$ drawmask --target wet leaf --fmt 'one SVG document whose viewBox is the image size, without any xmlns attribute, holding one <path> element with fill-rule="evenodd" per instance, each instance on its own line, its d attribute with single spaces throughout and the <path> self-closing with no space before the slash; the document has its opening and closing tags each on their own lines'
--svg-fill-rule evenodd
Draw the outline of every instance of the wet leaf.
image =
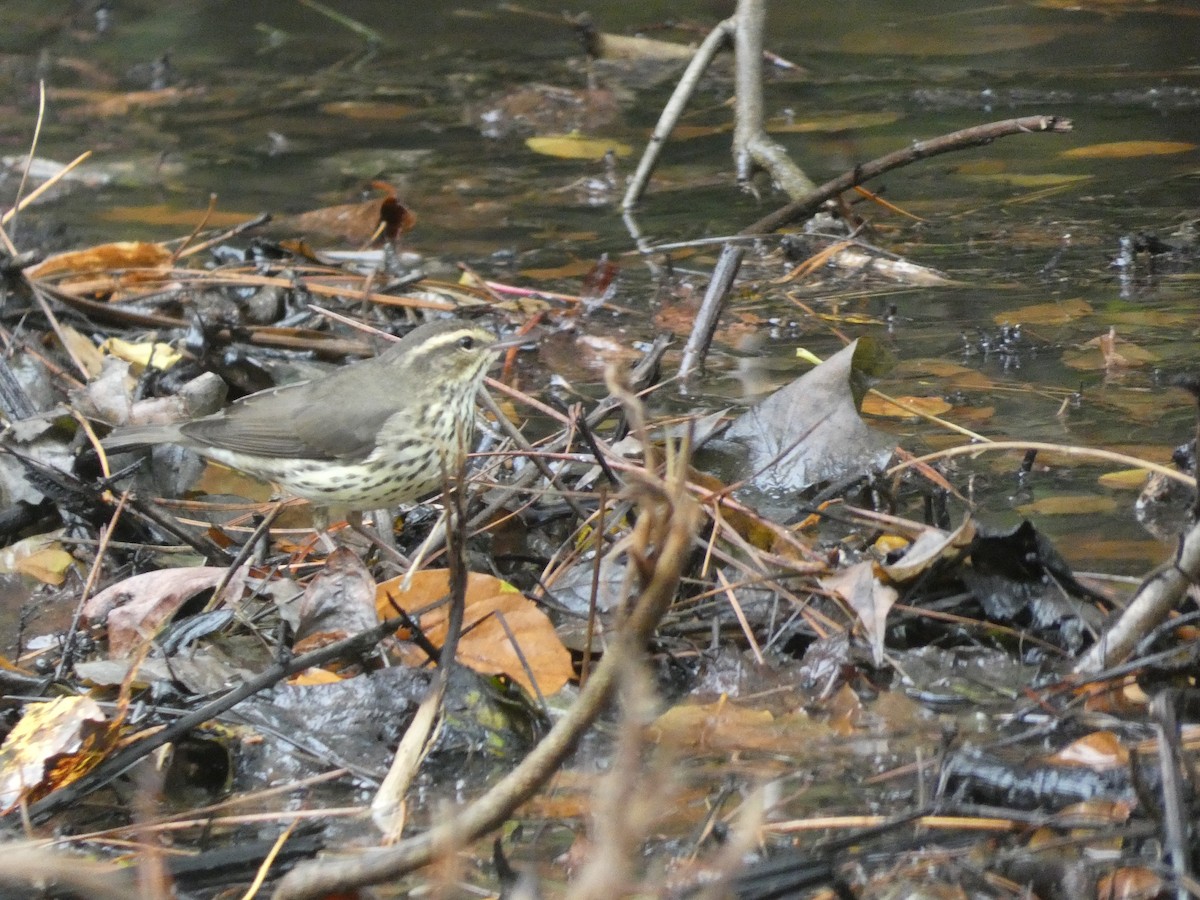
<svg viewBox="0 0 1200 900">
<path fill-rule="evenodd" d="M 1152 869 L 1142 866 L 1122 866 L 1099 876 L 1096 885 L 1096 896 L 1113 900 L 1156 900 L 1167 893 L 1168 886 L 1163 877 Z"/>
<path fill-rule="evenodd" d="M 503 673 L 532 692 L 533 686 L 520 660 L 524 658 L 542 694 L 547 696 L 559 691 L 574 674 L 570 655 L 559 639 L 549 618 L 535 605 L 509 584 L 491 576 L 469 573 L 463 629 L 458 649 L 458 661 L 481 673 L 490 675 Z M 427 638 L 439 646 L 445 640 L 449 607 L 447 603 L 437 604 L 449 594 L 449 575 L 447 570 L 425 570 L 415 574 L 408 592 L 400 591 L 401 577 L 380 583 L 375 601 L 381 618 L 393 616 L 397 607 L 420 617 L 420 625 Z M 406 661 L 418 665 L 425 662 L 424 654 L 411 647 L 405 654 Z M 513 637 L 511 641 L 500 621 L 501 615 Z"/>
<path fill-rule="evenodd" d="M 1159 360 L 1157 355 L 1125 340 L 1119 338 L 1113 326 L 1108 333 L 1088 341 L 1083 346 L 1090 349 L 1063 352 L 1063 362 L 1072 368 L 1080 370 L 1093 370 L 1116 371 L 1123 369 L 1140 367 Z"/>
<path fill-rule="evenodd" d="M 353 120 L 378 121 L 396 121 L 412 114 L 416 108 L 406 104 L 377 101 L 351 101 L 327 102 L 319 106 L 320 112 Z"/>
<path fill-rule="evenodd" d="M 970 545 L 976 534 L 975 522 L 968 517 L 953 533 L 934 528 L 926 528 L 909 547 L 906 553 L 898 561 L 881 566 L 890 579 L 897 582 L 907 582 L 926 573 L 930 567 L 941 560 L 958 558 Z"/>
<path fill-rule="evenodd" d="M 1099 477 L 1098 482 L 1106 488 L 1126 490 L 1140 490 L 1145 486 L 1149 470 L 1145 469 L 1135 468 L 1105 473 Z"/>
<path fill-rule="evenodd" d="M 1089 515 L 1113 513 L 1120 505 L 1114 497 L 1100 496 L 1058 495 L 1042 498 L 1030 503 L 1020 505 L 1015 508 L 1019 513 L 1026 516 L 1039 515 Z"/>
<path fill-rule="evenodd" d="M 1197 145 L 1183 142 L 1140 140 L 1094 144 L 1070 149 L 1062 152 L 1060 156 L 1067 158 L 1106 159 L 1123 159 L 1149 156 L 1179 154 L 1196 149 Z"/>
<path fill-rule="evenodd" d="M 416 225 L 416 215 L 399 201 L 390 187 L 380 182 L 374 185 L 385 192 L 385 197 L 312 210 L 297 215 L 276 218 L 277 227 L 311 237 L 315 236 L 327 240 L 340 240 L 353 245 L 364 245 L 373 241 L 394 241 Z"/>
<path fill-rule="evenodd" d="M 28 704 L 21 718 L 0 747 L 0 810 L 6 813 L 23 800 L 31 800 L 78 778 L 100 760 L 93 751 L 105 729 L 106 718 L 98 704 L 88 696 L 68 696 L 49 701 Z M 68 765 L 67 760 L 73 756 L 76 764 Z"/>
<path fill-rule="evenodd" d="M 894 440 L 869 428 L 859 416 L 851 386 L 851 374 L 856 341 L 746 412 L 732 423 L 724 437 L 742 445 L 749 452 L 737 475 L 764 491 L 799 490 L 813 484 L 883 467 L 891 456 Z"/>
<path fill-rule="evenodd" d="M 772 119 L 767 124 L 767 131 L 773 133 L 795 133 L 832 132 L 863 129 L 891 124 L 903 118 L 903 113 L 894 111 L 854 112 L 831 112 L 819 113 L 799 119 Z"/>
<path fill-rule="evenodd" d="M 1035 325 L 1063 325 L 1092 314 L 1094 310 L 1085 300 L 1075 298 L 1067 300 L 1025 306 L 1012 311 L 998 314 L 992 318 L 995 323 L 1001 325 L 1012 324 Z"/>
<path fill-rule="evenodd" d="M 734 704 L 723 697 L 709 704 L 684 703 L 673 706 L 657 719 L 650 728 L 650 739 L 687 748 L 691 751 L 742 751 L 756 749 L 776 749 L 792 741 L 810 740 L 833 733 L 827 724 L 818 724 L 800 714 L 777 717 L 767 710 Z"/>
<path fill-rule="evenodd" d="M 610 150 L 618 157 L 628 156 L 632 151 L 632 147 L 625 143 L 603 138 L 588 137 L 576 134 L 546 135 L 527 138 L 525 142 L 528 148 L 538 154 L 564 159 L 589 160 L 601 160 Z"/>
<path fill-rule="evenodd" d="M 1129 763 L 1129 751 L 1114 732 L 1107 731 L 1098 731 L 1080 738 L 1048 758 L 1054 764 L 1086 767 L 1095 770 L 1127 767 Z"/>
<path fill-rule="evenodd" d="M 30 536 L 0 550 L 0 572 L 14 572 L 31 577 L 45 584 L 60 585 L 65 581 L 66 573 L 76 562 L 73 556 L 64 549 L 58 540 L 62 531 L 47 534 Z"/>
<path fill-rule="evenodd" d="M 900 596 L 895 589 L 882 583 L 875 574 L 873 561 L 865 561 L 856 564 L 831 577 L 820 579 L 821 587 L 840 596 L 857 614 L 872 648 L 875 663 L 878 667 L 884 663 L 884 644 L 887 614 Z"/>
<path fill-rule="evenodd" d="M 862 400 L 862 414 L 881 417 L 905 419 L 918 418 L 917 414 L 894 403 L 887 399 L 876 394 L 869 394 Z M 953 409 L 953 405 L 938 397 L 900 396 L 894 398 L 909 407 L 927 415 L 940 416 Z"/>
<path fill-rule="evenodd" d="M 301 653 L 374 627 L 379 621 L 376 606 L 376 582 L 357 555 L 347 548 L 339 547 L 330 554 L 321 571 L 310 580 L 300 601 L 295 652 Z"/>
<path fill-rule="evenodd" d="M 153 637 L 160 629 L 186 602 L 202 592 L 215 587 L 225 577 L 227 569 L 220 567 L 189 567 L 164 569 L 135 576 L 113 585 L 90 598 L 83 608 L 83 617 L 94 623 L 103 623 L 107 625 L 110 656 L 121 656 L 134 649 L 144 641 Z M 235 574 L 230 580 L 225 593 L 227 597 L 241 597 L 242 579 Z"/>
</svg>

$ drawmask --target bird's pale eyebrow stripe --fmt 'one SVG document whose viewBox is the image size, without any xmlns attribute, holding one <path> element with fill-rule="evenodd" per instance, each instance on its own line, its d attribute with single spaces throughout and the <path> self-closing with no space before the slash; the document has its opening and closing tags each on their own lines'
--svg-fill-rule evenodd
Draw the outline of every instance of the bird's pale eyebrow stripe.
<svg viewBox="0 0 1200 900">
<path fill-rule="evenodd" d="M 431 353 L 454 343 L 465 336 L 480 338 L 487 334 L 476 329 L 461 329 L 438 335 L 420 343 L 413 349 L 421 353 Z"/>
</svg>

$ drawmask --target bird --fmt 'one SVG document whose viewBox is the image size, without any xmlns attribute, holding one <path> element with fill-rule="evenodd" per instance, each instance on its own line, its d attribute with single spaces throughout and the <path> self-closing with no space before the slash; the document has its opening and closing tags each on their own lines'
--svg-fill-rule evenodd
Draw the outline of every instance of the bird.
<svg viewBox="0 0 1200 900">
<path fill-rule="evenodd" d="M 174 424 L 117 427 L 101 442 L 108 453 L 161 444 L 177 444 L 221 464 L 275 484 L 312 504 L 314 527 L 324 534 L 332 521 L 358 521 L 361 512 L 417 501 L 441 489 L 447 476 L 458 472 L 471 441 L 474 425 L 474 399 L 487 370 L 500 351 L 495 334 L 480 325 L 456 318 L 423 324 L 376 357 L 345 366 L 325 376 L 270 388 L 241 398 L 215 414 Z"/>
</svg>

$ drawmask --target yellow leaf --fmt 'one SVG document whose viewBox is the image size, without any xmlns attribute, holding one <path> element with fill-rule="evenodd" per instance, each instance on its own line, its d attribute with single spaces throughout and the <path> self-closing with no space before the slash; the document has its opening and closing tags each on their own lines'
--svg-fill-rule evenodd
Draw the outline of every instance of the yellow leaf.
<svg viewBox="0 0 1200 900">
<path fill-rule="evenodd" d="M 45 584 L 57 586 L 62 584 L 65 580 L 67 570 L 76 562 L 72 555 L 57 545 L 39 550 L 16 562 L 15 570 L 19 573 L 32 577 Z"/>
<path fill-rule="evenodd" d="M 1103 496 L 1059 495 L 1040 499 L 1031 503 L 1019 505 L 1016 510 L 1023 515 L 1093 515 L 1111 513 L 1119 507 L 1115 498 Z"/>
<path fill-rule="evenodd" d="M 1140 490 L 1145 486 L 1148 470 L 1136 468 L 1102 474 L 1098 480 L 1101 485 L 1108 488 L 1130 490 Z"/>
<path fill-rule="evenodd" d="M 1147 156 L 1179 154 L 1196 149 L 1197 145 L 1184 142 L 1158 141 L 1122 141 L 1083 146 L 1064 151 L 1060 155 L 1065 158 L 1102 159 L 1123 159 Z"/>
<path fill-rule="evenodd" d="M 159 342 L 143 342 L 133 343 L 117 338 L 108 338 L 101 345 L 101 349 L 111 355 L 144 368 L 151 366 L 159 370 L 168 370 L 182 359 L 182 355 L 167 343 Z"/>
<path fill-rule="evenodd" d="M 603 138 L 592 138 L 573 134 L 569 135 L 556 135 L 538 136 L 527 138 L 525 144 L 533 151 L 540 154 L 565 159 L 599 160 L 603 158 L 607 152 L 611 151 L 618 157 L 628 156 L 632 151 L 631 145 Z"/>
</svg>

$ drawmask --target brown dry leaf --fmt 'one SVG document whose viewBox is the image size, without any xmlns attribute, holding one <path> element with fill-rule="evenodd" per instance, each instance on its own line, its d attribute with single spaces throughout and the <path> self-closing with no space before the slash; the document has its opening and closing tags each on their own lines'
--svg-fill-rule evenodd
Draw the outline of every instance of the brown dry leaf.
<svg viewBox="0 0 1200 900">
<path fill-rule="evenodd" d="M 1157 141 L 1148 140 L 1142 141 L 1133 140 L 1089 145 L 1070 149 L 1059 153 L 1064 158 L 1107 159 L 1124 159 L 1148 156 L 1180 154 L 1196 149 L 1197 145 L 1185 142 Z"/>
<path fill-rule="evenodd" d="M 104 362 L 104 356 L 92 340 L 69 325 L 62 324 L 59 331 L 60 337 L 74 359 L 78 359 L 84 367 L 89 377 L 93 379 L 100 375 Z"/>
<path fill-rule="evenodd" d="M 1126 768 L 1129 764 L 1129 751 L 1114 732 L 1107 731 L 1096 731 L 1073 742 L 1048 758 L 1048 762 L 1052 764 L 1089 768 L 1097 771 L 1117 768 Z"/>
<path fill-rule="evenodd" d="M 1044 498 L 1015 507 L 1023 516 L 1042 515 L 1091 515 L 1113 513 L 1120 505 L 1114 497 L 1101 496 L 1057 495 Z"/>
<path fill-rule="evenodd" d="M 993 321 L 999 325 L 1021 324 L 1032 325 L 1061 325 L 1069 323 L 1093 313 L 1093 308 L 1085 301 L 1078 298 L 1026 306 L 1012 311 L 998 314 L 993 317 Z"/>
<path fill-rule="evenodd" d="M 369 199 L 362 202 L 338 205 L 317 209 L 291 216 L 277 218 L 275 223 L 279 228 L 329 240 L 340 240 L 353 245 L 364 245 L 376 239 L 393 242 L 416 225 L 416 215 L 399 201 L 393 189 L 380 181 L 372 185 L 386 193 L 382 199 Z"/>
<path fill-rule="evenodd" d="M 881 417 L 907 419 L 918 418 L 917 414 L 901 407 L 876 394 L 872 393 L 866 395 L 863 400 L 861 410 L 863 414 Z M 953 405 L 938 397 L 899 396 L 896 400 L 927 415 L 940 416 L 951 410 Z"/>
<path fill-rule="evenodd" d="M 6 813 L 23 801 L 30 801 L 78 778 L 97 763 L 101 757 L 95 751 L 100 739 L 107 730 L 105 716 L 96 701 L 86 696 L 67 696 L 48 702 L 28 703 L 21 718 L 0 747 L 0 811 Z M 67 758 L 76 760 L 73 765 L 62 765 Z"/>
<path fill-rule="evenodd" d="M 117 657 L 126 654 L 151 637 L 189 600 L 201 592 L 216 586 L 227 573 L 224 567 L 197 567 L 163 569 L 135 576 L 113 585 L 90 598 L 84 606 L 83 616 L 92 623 L 104 622 L 107 626 L 110 656 Z M 230 579 L 225 591 L 225 597 L 240 597 L 244 579 L 236 572 Z"/>
<path fill-rule="evenodd" d="M 321 570 L 309 582 L 300 601 L 295 651 L 299 652 L 370 629 L 379 623 L 376 605 L 377 588 L 375 580 L 356 554 L 347 548 L 339 547 L 330 554 Z M 305 646 L 304 641 L 313 641 L 313 646 Z"/>
<path fill-rule="evenodd" d="M 415 111 L 415 107 L 405 104 L 376 101 L 338 101 L 321 104 L 318 109 L 322 113 L 354 120 L 381 121 L 395 121 L 410 115 Z"/>
<path fill-rule="evenodd" d="M 209 496 L 229 496 L 245 498 L 251 501 L 266 502 L 276 491 L 269 483 L 217 463 L 208 462 L 204 467 L 198 480 L 191 486 L 191 490 Z"/>
<path fill-rule="evenodd" d="M 491 675 L 502 673 L 532 692 L 533 686 L 520 659 L 525 659 L 542 694 L 548 696 L 560 690 L 574 674 L 571 658 L 546 614 L 509 584 L 489 575 L 471 572 L 468 577 L 463 630 L 458 649 L 458 661 L 481 673 Z M 381 583 L 377 588 L 376 603 L 380 618 L 395 616 L 397 607 L 415 615 L 420 614 L 420 625 L 426 636 L 437 646 L 445 640 L 449 607 L 446 602 L 431 608 L 449 594 L 449 570 L 425 570 L 415 574 L 408 592 L 399 590 L 403 576 Z M 405 659 L 416 666 L 425 662 L 424 654 L 412 647 Z M 500 620 L 501 615 L 514 637 L 510 640 Z M 514 640 L 520 651 L 519 655 L 513 645 Z"/>
<path fill-rule="evenodd" d="M 1168 894 L 1168 886 L 1163 877 L 1152 869 L 1142 866 L 1121 866 L 1100 876 L 1097 881 L 1095 896 L 1117 900 L 1153 900 Z"/>
<path fill-rule="evenodd" d="M 887 614 L 900 596 L 895 589 L 882 583 L 875 574 L 874 565 L 871 561 L 862 561 L 833 576 L 818 580 L 823 588 L 843 598 L 859 617 L 871 645 L 876 666 L 884 663 L 884 644 Z"/>
<path fill-rule="evenodd" d="M 604 138 L 588 137 L 576 134 L 548 135 L 529 137 L 525 142 L 528 148 L 538 154 L 564 159 L 587 160 L 601 160 L 610 150 L 618 157 L 628 156 L 632 151 L 632 147 L 628 144 Z"/>
<path fill-rule="evenodd" d="M 125 269 L 164 268 L 170 265 L 173 257 L 171 252 L 159 244 L 143 242 L 118 242 L 98 245 L 82 250 L 66 252 L 50 256 L 37 265 L 24 271 L 27 276 L 34 279 L 42 279 L 51 275 L 68 274 L 75 276 L 91 275 Z"/>
</svg>

